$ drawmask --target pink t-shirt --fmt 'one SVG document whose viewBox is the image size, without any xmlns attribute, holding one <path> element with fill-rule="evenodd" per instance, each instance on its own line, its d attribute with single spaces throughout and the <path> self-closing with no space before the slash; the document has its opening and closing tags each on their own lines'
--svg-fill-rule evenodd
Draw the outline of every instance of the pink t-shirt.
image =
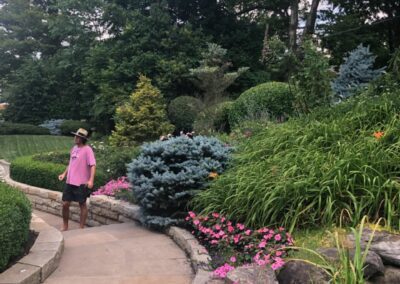
<svg viewBox="0 0 400 284">
<path fill-rule="evenodd" d="M 91 166 L 97 165 L 92 148 L 86 145 L 82 147 L 74 146 L 70 153 L 70 160 L 68 168 L 67 179 L 67 184 L 78 186 L 85 184 L 89 181 L 90 177 L 90 172 Z"/>
</svg>

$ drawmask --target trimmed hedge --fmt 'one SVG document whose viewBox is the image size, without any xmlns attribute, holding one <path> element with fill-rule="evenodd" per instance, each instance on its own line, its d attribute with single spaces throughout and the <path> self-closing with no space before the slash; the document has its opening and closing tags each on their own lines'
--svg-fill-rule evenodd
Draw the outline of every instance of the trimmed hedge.
<svg viewBox="0 0 400 284">
<path fill-rule="evenodd" d="M 53 163 L 36 160 L 33 156 L 26 156 L 24 157 L 20 157 L 13 161 L 10 168 L 11 178 L 18 182 L 25 183 L 30 185 L 52 190 L 62 192 L 64 187 L 65 181 L 59 182 L 58 177 L 65 169 L 67 165 Z M 96 175 L 94 187 L 97 188 L 103 185 L 107 182 L 106 176 L 101 171 L 97 171 Z"/>
<path fill-rule="evenodd" d="M 63 121 L 59 128 L 60 128 L 62 136 L 63 135 L 71 135 L 71 132 L 76 132 L 79 128 L 83 128 L 87 130 L 88 131 L 90 131 L 90 124 L 86 122 L 74 120 L 66 120 L 64 121 Z"/>
<path fill-rule="evenodd" d="M 209 135 L 215 132 L 221 132 L 230 133 L 231 129 L 229 121 L 229 113 L 232 106 L 233 102 L 229 101 L 225 101 L 215 105 L 210 106 L 203 111 L 198 114 L 196 119 L 194 123 L 194 128 L 195 132 L 204 135 Z"/>
<path fill-rule="evenodd" d="M 268 82 L 251 88 L 240 95 L 240 96 L 231 107 L 229 113 L 229 122 L 231 127 L 238 124 L 242 121 L 248 119 L 257 119 L 262 116 L 268 116 L 272 119 L 286 117 L 293 113 L 293 105 L 294 97 L 290 90 L 288 83 L 274 82 Z"/>
<path fill-rule="evenodd" d="M 0 122 L 0 135 L 50 135 L 50 134 L 49 130 L 43 127 L 33 125 L 29 124 L 11 123 L 7 122 Z"/>
<path fill-rule="evenodd" d="M 171 101 L 168 107 L 168 116 L 172 124 L 174 124 L 176 128 L 176 131 L 185 131 L 185 132 L 193 130 L 193 124 L 198 114 L 204 107 L 203 103 L 198 99 L 194 97 L 186 96 L 180 96 Z"/>
<path fill-rule="evenodd" d="M 28 239 L 29 235 L 29 228 L 31 217 L 31 206 L 29 201 L 22 192 L 0 183 L 0 273 L 5 270 L 9 262 L 23 252 L 24 246 Z"/>
</svg>

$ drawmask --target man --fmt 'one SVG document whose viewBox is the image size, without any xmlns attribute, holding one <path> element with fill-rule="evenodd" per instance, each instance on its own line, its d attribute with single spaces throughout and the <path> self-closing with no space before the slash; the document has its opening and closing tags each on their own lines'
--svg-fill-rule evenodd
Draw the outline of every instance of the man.
<svg viewBox="0 0 400 284">
<path fill-rule="evenodd" d="M 71 149 L 69 165 L 65 171 L 59 176 L 59 180 L 62 181 L 67 177 L 65 186 L 62 197 L 63 205 L 62 209 L 63 221 L 63 226 L 62 231 L 68 230 L 69 209 L 72 201 L 78 202 L 80 207 L 80 228 L 84 229 L 88 213 L 86 201 L 90 191 L 93 187 L 96 168 L 96 160 L 92 148 L 86 144 L 88 139 L 88 133 L 85 129 L 81 128 L 75 133 L 71 133 L 75 135 L 74 140 L 75 146 Z"/>
</svg>

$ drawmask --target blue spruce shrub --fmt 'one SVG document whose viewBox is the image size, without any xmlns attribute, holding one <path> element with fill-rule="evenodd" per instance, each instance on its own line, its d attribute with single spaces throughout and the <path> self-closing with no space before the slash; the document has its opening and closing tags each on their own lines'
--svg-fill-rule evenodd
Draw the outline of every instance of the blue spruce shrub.
<svg viewBox="0 0 400 284">
<path fill-rule="evenodd" d="M 366 86 L 370 82 L 378 77 L 384 73 L 384 68 L 374 70 L 373 67 L 375 61 L 376 55 L 375 57 L 371 51 L 370 53 L 369 47 L 364 47 L 361 43 L 357 48 L 349 53 L 348 57 L 344 57 L 344 63 L 340 66 L 339 70 L 339 74 L 337 78 L 332 82 L 332 88 L 335 94 L 339 100 L 347 98 L 355 94 L 355 92 L 361 88 Z"/>
<path fill-rule="evenodd" d="M 181 136 L 164 141 L 160 141 L 144 144 L 141 150 L 141 154 L 128 165 L 128 177 L 132 184 L 134 196 L 138 203 L 142 208 L 142 223 L 150 228 L 161 229 L 171 225 L 176 225 L 181 222 L 187 211 L 187 204 L 191 199 L 195 195 L 206 187 L 209 181 L 209 176 L 211 172 L 221 173 L 226 169 L 231 148 L 226 146 L 216 138 L 210 138 L 201 136 L 197 136 L 192 139 L 185 136 Z"/>
<path fill-rule="evenodd" d="M 43 122 L 43 123 L 38 126 L 40 126 L 49 130 L 51 135 L 61 135 L 61 130 L 60 128 L 63 123 L 66 120 L 62 119 L 50 119 L 52 120 L 47 120 Z"/>
</svg>

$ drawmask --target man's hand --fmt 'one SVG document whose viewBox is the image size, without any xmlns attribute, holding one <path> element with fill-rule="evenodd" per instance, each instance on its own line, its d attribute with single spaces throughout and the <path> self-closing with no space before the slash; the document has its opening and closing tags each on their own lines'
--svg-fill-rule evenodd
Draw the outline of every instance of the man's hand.
<svg viewBox="0 0 400 284">
<path fill-rule="evenodd" d="M 94 183 L 93 181 L 89 180 L 87 184 L 87 186 L 89 189 L 93 189 Z"/>
<path fill-rule="evenodd" d="M 65 180 L 64 179 L 65 177 L 65 173 L 61 174 L 58 176 L 59 181 Z"/>
</svg>

